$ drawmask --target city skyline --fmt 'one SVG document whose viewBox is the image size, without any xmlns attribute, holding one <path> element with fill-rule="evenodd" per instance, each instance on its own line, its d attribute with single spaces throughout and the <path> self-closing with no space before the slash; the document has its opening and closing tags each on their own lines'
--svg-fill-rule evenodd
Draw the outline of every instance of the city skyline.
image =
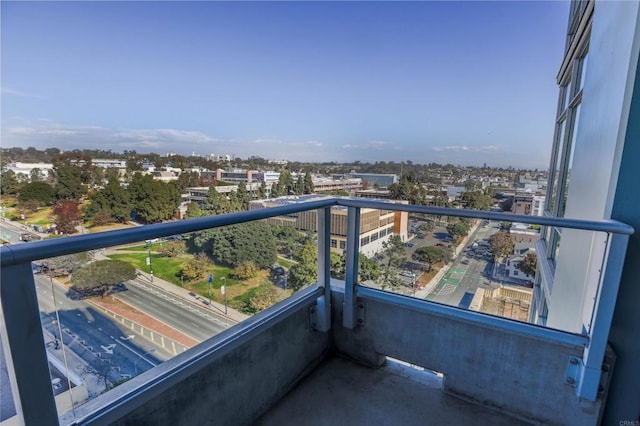
<svg viewBox="0 0 640 426">
<path fill-rule="evenodd" d="M 2 145 L 40 148 L 134 150 L 141 152 L 192 154 L 224 154 L 304 161 L 404 161 L 540 168 L 548 168 L 557 98 L 556 77 L 568 12 L 568 2 L 295 3 L 144 2 L 140 3 L 32 3 L 2 2 Z"/>
</svg>

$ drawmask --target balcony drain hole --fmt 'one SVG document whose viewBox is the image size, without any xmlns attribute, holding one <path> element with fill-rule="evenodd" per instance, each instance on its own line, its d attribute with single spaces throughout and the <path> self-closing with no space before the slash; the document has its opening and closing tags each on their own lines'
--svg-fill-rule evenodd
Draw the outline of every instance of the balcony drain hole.
<svg viewBox="0 0 640 426">
<path fill-rule="evenodd" d="M 383 368 L 393 374 L 407 378 L 421 384 L 434 388 L 443 389 L 444 377 L 444 373 L 440 372 L 401 360 L 387 356 L 386 358 L 387 362 Z"/>
</svg>

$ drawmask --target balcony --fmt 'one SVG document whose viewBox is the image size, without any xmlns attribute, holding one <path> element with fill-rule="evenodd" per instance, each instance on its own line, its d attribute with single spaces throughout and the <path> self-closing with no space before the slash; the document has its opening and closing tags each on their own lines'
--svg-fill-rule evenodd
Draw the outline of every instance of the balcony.
<svg viewBox="0 0 640 426">
<path fill-rule="evenodd" d="M 586 221 L 384 203 L 366 200 L 330 198 L 321 200 L 125 230 L 10 246 L 1 248 L 3 339 L 17 416 L 27 424 L 275 424 L 432 424 L 472 422 L 479 424 L 598 424 L 606 404 L 609 377 L 615 363 L 615 353 L 606 345 L 628 239 L 634 229 L 616 221 Z M 31 262 L 35 260 L 307 211 L 317 211 L 318 260 L 317 281 L 290 297 L 99 396 L 59 416 L 52 388 Z M 606 235 L 589 324 L 582 332 L 558 330 L 421 299 L 368 286 L 358 281 L 360 208 L 487 220 L 517 222 L 575 229 Z M 331 207 L 347 208 L 346 266 L 343 281 L 330 278 Z"/>
</svg>

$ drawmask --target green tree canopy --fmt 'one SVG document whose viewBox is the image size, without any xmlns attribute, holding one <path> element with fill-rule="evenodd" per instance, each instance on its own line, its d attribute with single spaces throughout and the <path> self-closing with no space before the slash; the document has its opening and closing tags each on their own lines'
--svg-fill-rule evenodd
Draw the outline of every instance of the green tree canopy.
<svg viewBox="0 0 640 426">
<path fill-rule="evenodd" d="M 20 185 L 16 176 L 15 172 L 12 170 L 8 170 L 3 167 L 0 173 L 0 193 L 3 195 L 14 195 L 18 193 L 20 189 Z"/>
<path fill-rule="evenodd" d="M 416 249 L 412 256 L 412 259 L 420 262 L 428 264 L 428 271 L 430 271 L 433 264 L 441 261 L 445 263 L 450 262 L 452 255 L 450 249 L 441 247 L 433 246 L 428 246 Z"/>
<path fill-rule="evenodd" d="M 494 257 L 498 258 L 506 256 L 512 253 L 514 249 L 515 245 L 514 241 L 511 235 L 507 232 L 502 231 L 494 234 L 489 238 L 490 249 Z"/>
<path fill-rule="evenodd" d="M 296 256 L 299 262 L 290 268 L 290 273 L 288 283 L 289 287 L 296 291 L 317 281 L 317 247 L 312 244 L 306 244 L 301 247 Z"/>
<path fill-rule="evenodd" d="M 454 223 L 450 223 L 447 227 L 447 231 L 452 237 L 456 238 L 461 237 L 465 237 L 468 233 L 470 229 L 469 224 L 465 221 L 460 220 Z"/>
<path fill-rule="evenodd" d="M 83 184 L 82 170 L 75 166 L 66 162 L 59 161 L 59 162 L 54 163 L 55 185 L 55 195 L 58 200 L 67 200 L 78 201 L 86 192 L 86 188 Z"/>
<path fill-rule="evenodd" d="M 379 281 L 383 290 L 388 286 L 394 287 L 400 285 L 400 279 L 398 275 L 406 261 L 406 248 L 399 235 L 395 234 L 382 244 L 383 247 L 382 254 L 384 260 L 380 265 L 380 270 Z"/>
<path fill-rule="evenodd" d="M 106 186 L 91 197 L 90 203 L 86 210 L 85 214 L 87 218 L 93 219 L 98 212 L 106 212 L 117 222 L 123 223 L 130 219 L 131 212 L 133 206 L 131 194 L 115 180 L 110 180 Z"/>
<path fill-rule="evenodd" d="M 78 293 L 85 297 L 100 294 L 104 295 L 112 287 L 133 279 L 136 277 L 136 273 L 135 268 L 128 263 L 120 260 L 100 260 L 92 263 L 74 272 L 71 279 L 72 287 Z"/>
<path fill-rule="evenodd" d="M 250 261 L 260 268 L 264 270 L 276 262 L 276 241 L 268 224 L 263 221 L 254 221 L 241 224 L 227 226 L 204 231 L 193 234 L 190 240 L 190 244 L 195 250 L 211 254 L 216 261 L 222 264 L 233 267 Z"/>
<path fill-rule="evenodd" d="M 488 211 L 491 207 L 491 198 L 487 195 L 480 191 L 473 191 L 469 192 L 462 193 L 461 199 L 466 208 L 478 210 L 483 210 Z"/>
<path fill-rule="evenodd" d="M 528 275 L 533 276 L 535 275 L 537 267 L 537 255 L 535 251 L 530 251 L 525 254 L 522 262 L 518 266 L 521 271 Z"/>
<path fill-rule="evenodd" d="M 180 194 L 175 183 L 165 183 L 161 181 L 155 180 L 149 175 L 143 175 L 136 173 L 128 187 L 136 217 L 140 220 L 147 223 L 156 223 L 173 217 L 181 200 Z"/>
<path fill-rule="evenodd" d="M 42 205 L 46 205 L 52 202 L 53 198 L 53 188 L 48 184 L 44 182 L 35 181 L 37 182 L 26 183 L 20 190 L 18 196 L 19 201 L 23 202 L 32 201 L 36 201 Z"/>
</svg>

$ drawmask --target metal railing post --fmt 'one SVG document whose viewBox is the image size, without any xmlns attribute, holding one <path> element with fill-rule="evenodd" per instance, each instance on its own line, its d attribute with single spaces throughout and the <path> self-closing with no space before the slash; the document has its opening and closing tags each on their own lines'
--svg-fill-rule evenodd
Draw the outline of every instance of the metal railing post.
<svg viewBox="0 0 640 426">
<path fill-rule="evenodd" d="M 330 284 L 331 276 L 330 265 L 331 217 L 331 207 L 317 209 L 318 262 L 317 269 L 317 284 L 324 287 L 323 296 L 319 297 L 317 309 L 322 312 L 317 312 L 318 318 L 316 322 L 316 329 L 323 332 L 328 331 L 331 327 L 331 291 Z"/>
<path fill-rule="evenodd" d="M 354 328 L 356 324 L 356 311 L 355 307 L 356 299 L 356 291 L 358 259 L 359 253 L 360 219 L 360 207 L 348 207 L 347 237 L 346 252 L 345 285 L 343 316 L 343 327 L 350 329 Z"/>
<path fill-rule="evenodd" d="M 604 257 L 607 261 L 603 265 L 603 276 L 596 297 L 591 325 L 589 333 L 589 344 L 584 350 L 581 369 L 576 385 L 576 395 L 594 402 L 597 398 L 605 354 L 616 302 L 629 236 L 620 234 L 610 234 L 608 249 Z"/>
<path fill-rule="evenodd" d="M 7 333 L 3 343 L 8 343 L 5 352 L 16 411 L 26 425 L 58 425 L 58 417 L 50 375 L 32 268 L 31 262 L 1 267 L 0 300 L 2 311 L 3 334 Z"/>
</svg>

